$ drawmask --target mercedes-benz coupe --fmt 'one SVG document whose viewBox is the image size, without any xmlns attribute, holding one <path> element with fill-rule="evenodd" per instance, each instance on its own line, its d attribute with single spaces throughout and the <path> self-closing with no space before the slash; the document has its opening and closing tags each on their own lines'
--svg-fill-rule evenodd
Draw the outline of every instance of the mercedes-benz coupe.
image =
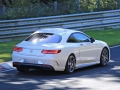
<svg viewBox="0 0 120 90">
<path fill-rule="evenodd" d="M 97 64 L 99 64 L 103 66 L 107 64 L 109 62 L 110 56 L 110 51 L 108 46 L 107 43 L 104 42 L 99 40 L 96 40 L 92 38 L 84 33 L 83 32 L 69 29 L 55 28 L 46 28 L 38 30 L 29 36 L 24 40 L 20 43 L 15 46 L 13 50 L 12 56 L 13 66 L 17 68 L 18 71 L 23 72 L 27 72 L 31 69 L 40 69 L 47 70 L 64 71 L 67 73 L 73 73 L 75 69 L 92 65 Z"/>
</svg>

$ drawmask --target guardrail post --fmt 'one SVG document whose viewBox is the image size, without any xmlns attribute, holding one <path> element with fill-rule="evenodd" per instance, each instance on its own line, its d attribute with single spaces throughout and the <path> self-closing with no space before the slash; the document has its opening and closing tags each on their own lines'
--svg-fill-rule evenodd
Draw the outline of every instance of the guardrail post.
<svg viewBox="0 0 120 90">
<path fill-rule="evenodd" d="M 3 17 L 5 14 L 5 6 L 1 6 L 0 9 L 0 13 Z"/>
<path fill-rule="evenodd" d="M 29 9 L 29 13 L 31 17 L 32 15 L 31 16 L 32 13 L 32 4 L 30 4 Z"/>
<path fill-rule="evenodd" d="M 57 0 L 54 0 L 54 13 L 58 12 L 57 11 Z"/>
<path fill-rule="evenodd" d="M 80 0 L 77 0 L 77 11 L 79 14 L 80 10 Z"/>
<path fill-rule="evenodd" d="M 100 11 L 100 0 L 98 0 L 98 11 Z"/>
<path fill-rule="evenodd" d="M 120 9 L 120 0 L 118 0 L 118 9 Z"/>
<path fill-rule="evenodd" d="M 2 6 L 2 16 L 5 16 L 5 11 L 6 7 L 4 6 Z"/>
<path fill-rule="evenodd" d="M 2 0 L 0 0 L 0 13 L 2 13 Z"/>
<path fill-rule="evenodd" d="M 2 0 L 0 0 L 0 13 L 3 17 L 5 14 L 5 6 L 2 5 Z"/>
</svg>

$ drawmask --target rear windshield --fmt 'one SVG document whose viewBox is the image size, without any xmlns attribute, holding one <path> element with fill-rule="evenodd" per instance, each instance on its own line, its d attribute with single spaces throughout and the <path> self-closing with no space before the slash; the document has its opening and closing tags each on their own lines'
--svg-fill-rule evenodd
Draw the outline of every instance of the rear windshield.
<svg viewBox="0 0 120 90">
<path fill-rule="evenodd" d="M 48 33 L 37 33 L 30 35 L 25 41 L 37 42 L 46 43 L 59 43 L 61 41 L 62 37 L 62 36 L 56 34 Z"/>
</svg>

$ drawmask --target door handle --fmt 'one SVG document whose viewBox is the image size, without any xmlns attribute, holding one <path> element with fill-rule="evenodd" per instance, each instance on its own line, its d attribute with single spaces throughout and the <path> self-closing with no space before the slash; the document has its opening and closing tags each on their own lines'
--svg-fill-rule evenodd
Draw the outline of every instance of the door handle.
<svg viewBox="0 0 120 90">
<path fill-rule="evenodd" d="M 83 46 L 83 44 L 80 44 L 80 46 Z"/>
</svg>

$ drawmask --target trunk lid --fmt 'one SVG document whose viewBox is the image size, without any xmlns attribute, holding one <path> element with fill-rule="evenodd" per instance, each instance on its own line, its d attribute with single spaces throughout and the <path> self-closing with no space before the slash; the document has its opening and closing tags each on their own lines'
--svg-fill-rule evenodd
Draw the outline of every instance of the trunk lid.
<svg viewBox="0 0 120 90">
<path fill-rule="evenodd" d="M 42 57 L 46 55 L 46 54 L 41 53 L 43 49 L 44 50 L 50 50 L 55 47 L 57 47 L 58 44 L 52 43 L 45 43 L 47 44 L 43 43 L 34 43 L 26 41 L 24 41 L 22 42 L 16 46 L 21 47 L 23 48 L 22 52 L 17 52 L 20 54 L 30 56 L 37 56 Z"/>
</svg>

